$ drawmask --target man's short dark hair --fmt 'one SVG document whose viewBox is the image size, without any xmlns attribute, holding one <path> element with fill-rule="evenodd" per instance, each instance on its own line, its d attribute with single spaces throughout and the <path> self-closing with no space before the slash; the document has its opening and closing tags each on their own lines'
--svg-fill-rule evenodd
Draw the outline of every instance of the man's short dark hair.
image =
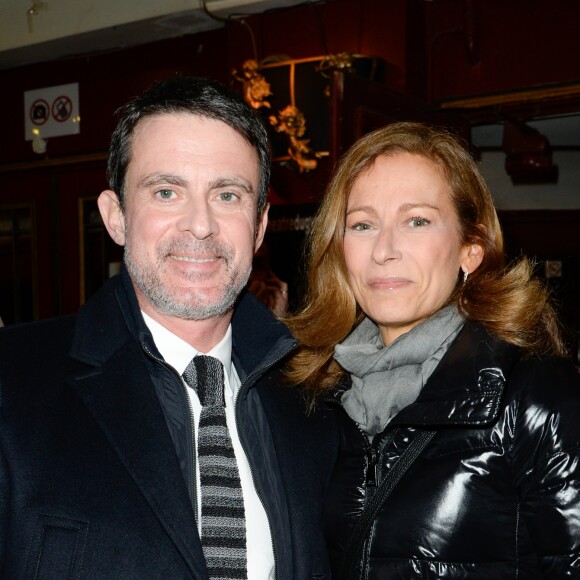
<svg viewBox="0 0 580 580">
<path fill-rule="evenodd" d="M 109 188 L 117 194 L 123 211 L 125 206 L 127 168 L 132 155 L 132 141 L 136 125 L 144 118 L 160 114 L 178 114 L 187 113 L 221 121 L 239 133 L 256 151 L 258 158 L 260 175 L 258 197 L 258 213 L 265 207 L 270 176 L 270 157 L 267 133 L 257 113 L 245 102 L 241 96 L 215 81 L 191 76 L 174 76 L 154 85 L 122 107 L 119 111 L 120 118 L 111 138 L 107 170 Z"/>
</svg>

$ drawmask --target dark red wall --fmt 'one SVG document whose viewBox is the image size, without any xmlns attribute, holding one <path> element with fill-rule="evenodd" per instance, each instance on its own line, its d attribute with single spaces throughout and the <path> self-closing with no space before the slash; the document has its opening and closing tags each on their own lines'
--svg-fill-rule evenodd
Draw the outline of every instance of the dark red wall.
<svg viewBox="0 0 580 580">
<path fill-rule="evenodd" d="M 574 0 L 436 0 L 424 3 L 426 23 L 425 48 L 429 81 L 429 97 L 435 100 L 463 96 L 497 92 L 554 83 L 563 83 L 580 80 L 580 35 L 577 30 L 580 19 L 580 4 Z"/>
</svg>

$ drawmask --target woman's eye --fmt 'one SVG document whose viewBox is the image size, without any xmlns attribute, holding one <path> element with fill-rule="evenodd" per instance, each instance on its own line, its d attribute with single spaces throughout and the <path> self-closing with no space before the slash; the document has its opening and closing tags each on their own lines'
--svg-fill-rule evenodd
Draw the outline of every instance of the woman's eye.
<svg viewBox="0 0 580 580">
<path fill-rule="evenodd" d="M 172 198 L 175 194 L 173 190 L 167 189 L 162 189 L 155 192 L 156 197 L 157 197 L 163 200 L 168 200 Z"/>
<path fill-rule="evenodd" d="M 372 229 L 371 228 L 370 224 L 362 222 L 358 222 L 348 226 L 348 229 L 355 231 L 366 231 L 370 229 Z"/>
<path fill-rule="evenodd" d="M 428 219 L 420 217 L 412 217 L 409 222 L 412 228 L 413 227 L 420 227 L 428 225 L 431 223 Z"/>
</svg>

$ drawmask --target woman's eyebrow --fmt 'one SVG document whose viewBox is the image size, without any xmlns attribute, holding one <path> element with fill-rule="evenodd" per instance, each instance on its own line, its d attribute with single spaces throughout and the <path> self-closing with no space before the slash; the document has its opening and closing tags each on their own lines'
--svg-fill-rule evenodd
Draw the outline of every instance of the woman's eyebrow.
<svg viewBox="0 0 580 580">
<path fill-rule="evenodd" d="M 376 214 L 376 211 L 372 206 L 368 205 L 361 205 L 359 206 L 355 206 L 351 208 L 347 209 L 346 215 L 357 212 L 363 212 L 372 214 Z"/>
<path fill-rule="evenodd" d="M 434 210 L 439 211 L 439 207 L 429 203 L 425 202 L 420 202 L 416 203 L 406 203 L 400 206 L 398 210 L 399 213 L 403 213 L 414 209 L 421 208 L 429 208 Z"/>
</svg>

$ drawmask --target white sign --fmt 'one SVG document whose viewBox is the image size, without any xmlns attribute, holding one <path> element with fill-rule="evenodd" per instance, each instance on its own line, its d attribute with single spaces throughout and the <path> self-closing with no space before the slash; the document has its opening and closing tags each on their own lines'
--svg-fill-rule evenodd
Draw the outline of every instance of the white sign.
<svg viewBox="0 0 580 580">
<path fill-rule="evenodd" d="M 62 85 L 24 92 L 25 140 L 29 141 L 36 137 L 45 138 L 80 133 L 80 115 L 78 89 L 78 83 Z"/>
</svg>

